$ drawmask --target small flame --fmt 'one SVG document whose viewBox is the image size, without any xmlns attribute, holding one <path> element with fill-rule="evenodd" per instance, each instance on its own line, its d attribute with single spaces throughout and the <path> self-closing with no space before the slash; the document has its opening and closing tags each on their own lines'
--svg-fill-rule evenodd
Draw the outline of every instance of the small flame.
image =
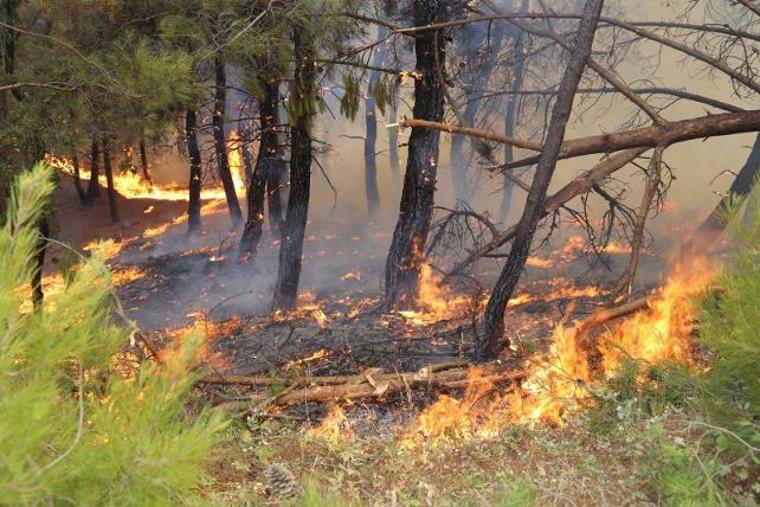
<svg viewBox="0 0 760 507">
<path fill-rule="evenodd" d="M 332 404 L 329 409 L 328 413 L 317 427 L 309 429 L 307 434 L 312 437 L 328 440 L 335 443 L 352 439 L 354 435 L 353 431 L 350 426 L 350 422 L 341 406 L 337 404 Z"/>
</svg>

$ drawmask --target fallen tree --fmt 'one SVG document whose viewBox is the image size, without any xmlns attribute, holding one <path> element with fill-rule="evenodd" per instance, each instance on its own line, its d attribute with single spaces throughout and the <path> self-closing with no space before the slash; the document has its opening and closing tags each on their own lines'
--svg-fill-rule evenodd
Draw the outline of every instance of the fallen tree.
<svg viewBox="0 0 760 507">
<path fill-rule="evenodd" d="M 659 145 L 670 145 L 690 140 L 752 132 L 760 130 L 760 110 L 747 111 L 718 114 L 629 130 L 622 132 L 609 133 L 568 140 L 563 143 L 559 155 L 559 159 L 564 159 L 599 153 L 613 153 L 621 150 L 644 147 L 650 148 Z M 541 147 L 529 141 L 498 135 L 486 130 L 430 121 L 426 121 L 422 125 L 418 119 L 406 118 L 399 124 L 403 127 L 422 127 L 477 137 L 491 141 L 540 151 Z M 540 155 L 521 158 L 511 163 L 489 168 L 494 171 L 500 171 L 537 164 Z"/>
</svg>

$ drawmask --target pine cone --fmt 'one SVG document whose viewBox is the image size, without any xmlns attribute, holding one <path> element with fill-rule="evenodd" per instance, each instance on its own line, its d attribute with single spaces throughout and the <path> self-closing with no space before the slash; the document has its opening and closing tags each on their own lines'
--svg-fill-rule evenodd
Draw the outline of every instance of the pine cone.
<svg viewBox="0 0 760 507">
<path fill-rule="evenodd" d="M 266 469 L 264 474 L 267 482 L 267 493 L 271 496 L 282 498 L 290 498 L 295 495 L 297 483 L 293 473 L 283 464 L 276 463 L 271 465 Z"/>
</svg>

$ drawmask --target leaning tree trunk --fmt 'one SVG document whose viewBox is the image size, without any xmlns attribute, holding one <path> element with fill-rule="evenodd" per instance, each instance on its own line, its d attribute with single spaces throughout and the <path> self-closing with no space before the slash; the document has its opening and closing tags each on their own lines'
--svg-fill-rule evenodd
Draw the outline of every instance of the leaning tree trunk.
<svg viewBox="0 0 760 507">
<path fill-rule="evenodd" d="M 604 0 L 586 0 L 575 43 L 575 50 L 570 58 L 561 83 L 541 154 L 514 241 L 507 261 L 490 296 L 485 313 L 485 336 L 478 345 L 481 358 L 495 357 L 510 343 L 503 341 L 504 329 L 504 316 L 507 304 L 518 282 L 528 256 L 538 223 L 543 213 L 546 194 L 558 160 L 576 91 L 592 48 L 594 37 Z"/>
<path fill-rule="evenodd" d="M 185 129 L 186 141 L 190 162 L 189 185 L 188 216 L 188 233 L 191 234 L 199 230 L 201 226 L 201 200 L 202 178 L 202 167 L 201 152 L 199 146 L 197 132 L 197 114 L 195 110 L 188 108 L 186 111 L 186 119 Z"/>
<path fill-rule="evenodd" d="M 82 184 L 80 174 L 80 168 L 79 166 L 78 155 L 75 148 L 72 153 L 72 159 L 73 173 L 74 185 L 78 195 L 80 202 L 83 206 L 86 202 L 87 194 Z"/>
<path fill-rule="evenodd" d="M 432 218 L 439 151 L 439 131 L 413 126 L 409 140 L 408 156 L 399 213 L 385 267 L 385 302 L 389 309 L 414 308 L 419 288 L 419 280 L 423 254 Z M 441 121 L 443 117 L 444 92 L 435 70 L 436 60 L 445 69 L 444 36 L 439 30 L 421 33 L 415 40 L 416 68 L 419 75 L 415 82 L 413 117 L 426 120 Z M 439 2 L 432 0 L 415 0 L 414 5 L 414 21 L 417 26 L 446 21 L 445 6 L 435 9 Z M 434 52 L 437 48 L 438 52 L 437 59 Z"/>
<path fill-rule="evenodd" d="M 148 160 L 147 155 L 146 145 L 144 137 L 140 137 L 139 148 L 141 164 L 142 173 L 145 180 L 149 185 L 153 185 L 153 181 Z"/>
<path fill-rule="evenodd" d="M 93 137 L 91 147 L 91 156 L 90 179 L 88 185 L 85 203 L 88 206 L 93 206 L 95 198 L 100 197 L 99 174 L 99 163 L 100 151 L 99 144 L 96 138 Z"/>
<path fill-rule="evenodd" d="M 239 245 L 241 256 L 255 255 L 263 230 L 265 199 L 268 193 L 269 201 L 269 214 L 271 225 L 272 232 L 279 230 L 281 218 L 281 210 L 280 193 L 282 169 L 282 152 L 277 131 L 279 120 L 278 116 L 279 100 L 279 87 L 273 83 L 267 85 L 265 96 L 259 105 L 259 117 L 261 134 L 258 154 L 247 193 L 248 215 L 244 230 Z"/>
<path fill-rule="evenodd" d="M 225 66 L 222 58 L 218 57 L 215 60 L 215 102 L 212 120 L 215 151 L 219 175 L 224 190 L 231 219 L 234 227 L 238 227 L 242 222 L 242 212 L 237 197 L 233 179 L 229 165 L 224 125 L 225 121 L 226 83 Z"/>
<path fill-rule="evenodd" d="M 524 79 L 526 59 L 525 54 L 525 32 L 520 28 L 516 26 L 517 32 L 513 52 L 515 59 L 515 63 L 514 78 L 512 84 L 510 97 L 508 97 L 507 108 L 505 118 L 505 135 L 509 137 L 514 137 L 517 118 L 517 107 L 519 99 L 519 92 L 521 91 Z M 514 187 L 514 183 L 505 175 L 503 183 L 502 196 L 499 213 L 499 220 L 503 223 L 507 223 Z M 505 165 L 511 163 L 514 159 L 513 146 L 507 143 L 504 148 Z M 530 0 L 523 0 L 520 12 L 524 14 L 528 11 Z"/>
<path fill-rule="evenodd" d="M 102 139 L 102 145 L 104 169 L 107 181 L 107 190 L 110 216 L 112 223 L 118 223 L 120 219 L 117 206 L 117 197 L 114 185 L 111 156 L 110 151 L 109 141 L 105 135 Z"/>
<path fill-rule="evenodd" d="M 290 169 L 290 191 L 286 217 L 281 226 L 281 238 L 278 275 L 274 293 L 273 310 L 289 310 L 295 308 L 297 303 L 297 295 L 301 269 L 303 244 L 309 204 L 312 154 L 311 136 L 310 132 L 315 108 L 315 80 L 314 49 L 313 42 L 301 27 L 296 27 L 294 31 L 294 52 L 296 60 L 291 96 L 291 146 Z"/>
<path fill-rule="evenodd" d="M 689 242 L 689 249 L 692 253 L 702 251 L 715 243 L 722 233 L 726 225 L 726 218 L 732 203 L 738 198 L 745 197 L 751 192 L 760 172 L 760 134 L 758 134 L 748 158 L 729 189 L 728 195 L 724 196 L 697 230 Z"/>
<path fill-rule="evenodd" d="M 365 134 L 364 151 L 365 173 L 365 190 L 369 217 L 375 217 L 380 207 L 380 198 L 377 177 L 376 150 L 377 128 L 376 101 L 375 96 L 380 79 L 380 71 L 374 69 L 369 72 L 368 94 L 365 103 Z M 385 57 L 385 45 L 381 45 L 373 56 L 373 66 L 380 67 Z M 387 30 L 381 26 L 377 33 L 378 39 L 384 38 Z"/>
</svg>

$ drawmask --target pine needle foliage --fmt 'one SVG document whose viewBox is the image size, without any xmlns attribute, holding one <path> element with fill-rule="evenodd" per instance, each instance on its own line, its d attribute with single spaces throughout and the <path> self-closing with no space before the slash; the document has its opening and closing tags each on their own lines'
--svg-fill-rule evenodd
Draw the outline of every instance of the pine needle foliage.
<svg viewBox="0 0 760 507">
<path fill-rule="evenodd" d="M 180 505 L 195 502 L 205 468 L 222 439 L 226 421 L 221 415 L 203 408 L 188 411 L 188 397 L 199 372 L 190 372 L 200 342 L 194 338 L 161 366 L 143 364 L 136 375 L 127 376 L 109 372 L 109 362 L 127 338 L 129 331 L 111 322 L 111 286 L 107 267 L 95 256 L 82 262 L 60 294 L 48 300 L 40 311 L 24 310 L 38 240 L 36 224 L 53 190 L 52 171 L 41 163 L 17 178 L 4 227 L 0 231 L 0 505 Z"/>
<path fill-rule="evenodd" d="M 738 211 L 742 203 L 737 202 L 729 213 L 729 227 L 734 232 L 735 249 L 729 266 L 719 278 L 720 291 L 704 301 L 701 321 L 700 340 L 711 353 L 711 368 L 704 378 L 707 394 L 704 400 L 708 412 L 717 423 L 728 426 L 734 431 L 751 441 L 754 446 L 760 446 L 760 432 L 756 429 L 760 417 L 760 304 L 760 209 L 748 206 L 748 212 L 742 221 Z"/>
</svg>

